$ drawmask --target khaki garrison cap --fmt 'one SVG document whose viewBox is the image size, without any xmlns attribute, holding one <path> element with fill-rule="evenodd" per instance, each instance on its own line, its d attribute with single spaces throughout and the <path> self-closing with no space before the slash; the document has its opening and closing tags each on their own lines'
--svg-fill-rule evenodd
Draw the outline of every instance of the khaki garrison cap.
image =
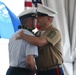
<svg viewBox="0 0 76 75">
<path fill-rule="evenodd" d="M 57 12 L 46 6 L 39 4 L 38 3 L 37 11 L 37 15 L 40 16 L 48 16 L 55 17 L 56 14 L 59 14 Z"/>
</svg>

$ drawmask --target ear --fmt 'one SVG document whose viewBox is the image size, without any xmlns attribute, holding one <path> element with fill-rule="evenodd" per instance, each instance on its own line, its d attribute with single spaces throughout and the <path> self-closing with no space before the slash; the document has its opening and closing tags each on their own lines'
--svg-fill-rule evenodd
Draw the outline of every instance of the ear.
<svg viewBox="0 0 76 75">
<path fill-rule="evenodd" d="M 53 17 L 49 17 L 49 19 L 52 23 L 53 21 Z"/>
<path fill-rule="evenodd" d="M 47 17 L 47 21 L 51 21 L 51 19 L 48 15 Z"/>
</svg>

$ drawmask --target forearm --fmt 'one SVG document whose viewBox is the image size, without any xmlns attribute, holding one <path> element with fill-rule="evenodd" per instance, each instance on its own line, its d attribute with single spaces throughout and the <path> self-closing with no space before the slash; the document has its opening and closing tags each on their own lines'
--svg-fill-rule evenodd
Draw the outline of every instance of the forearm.
<svg viewBox="0 0 76 75">
<path fill-rule="evenodd" d="M 26 34 L 22 35 L 24 36 L 21 36 L 22 39 L 30 43 L 30 44 L 37 45 L 38 45 L 39 39 L 39 38 L 34 36 L 30 36 Z"/>
<path fill-rule="evenodd" d="M 48 43 L 46 39 L 42 37 L 30 36 L 26 34 L 25 33 L 22 37 L 21 35 L 21 38 L 29 43 L 40 47 L 43 46 Z"/>
<path fill-rule="evenodd" d="M 21 31 L 16 37 L 16 39 L 22 39 L 26 41 L 31 44 L 41 47 L 47 44 L 48 44 L 48 42 L 45 38 L 41 37 L 31 36 L 23 33 L 25 32 Z"/>
<path fill-rule="evenodd" d="M 33 55 L 28 55 L 26 58 L 26 62 L 27 66 L 30 70 L 31 72 L 29 73 L 34 74 L 35 72 L 35 64 Z"/>
</svg>

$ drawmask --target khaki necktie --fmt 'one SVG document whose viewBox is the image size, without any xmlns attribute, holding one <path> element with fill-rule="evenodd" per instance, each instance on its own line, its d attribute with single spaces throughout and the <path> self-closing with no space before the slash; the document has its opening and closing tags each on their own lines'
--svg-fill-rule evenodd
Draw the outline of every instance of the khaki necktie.
<svg viewBox="0 0 76 75">
<path fill-rule="evenodd" d="M 38 37 L 42 36 L 41 35 L 41 31 L 38 31 L 35 35 Z"/>
</svg>

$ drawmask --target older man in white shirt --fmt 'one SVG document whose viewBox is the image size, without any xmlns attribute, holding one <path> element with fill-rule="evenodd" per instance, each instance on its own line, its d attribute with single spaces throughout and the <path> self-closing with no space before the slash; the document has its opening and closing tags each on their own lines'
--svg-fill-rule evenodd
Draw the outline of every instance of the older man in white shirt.
<svg viewBox="0 0 76 75">
<path fill-rule="evenodd" d="M 35 8 L 31 8 L 29 9 L 28 9 L 22 12 L 19 16 L 20 22 L 21 20 L 22 27 L 21 28 L 23 29 L 19 29 L 15 34 L 13 34 L 9 40 L 8 48 L 9 52 L 9 66 L 10 66 L 8 70 L 7 71 L 6 75 L 30 75 L 28 74 L 33 75 L 35 72 L 35 64 L 34 57 L 35 59 L 38 55 L 38 50 L 37 46 L 32 45 L 21 39 L 16 39 L 16 36 L 18 36 L 18 33 L 23 30 L 25 34 L 26 33 L 29 35 L 33 36 L 35 35 L 31 32 L 29 31 L 32 30 L 34 28 L 35 16 L 36 9 Z"/>
</svg>

